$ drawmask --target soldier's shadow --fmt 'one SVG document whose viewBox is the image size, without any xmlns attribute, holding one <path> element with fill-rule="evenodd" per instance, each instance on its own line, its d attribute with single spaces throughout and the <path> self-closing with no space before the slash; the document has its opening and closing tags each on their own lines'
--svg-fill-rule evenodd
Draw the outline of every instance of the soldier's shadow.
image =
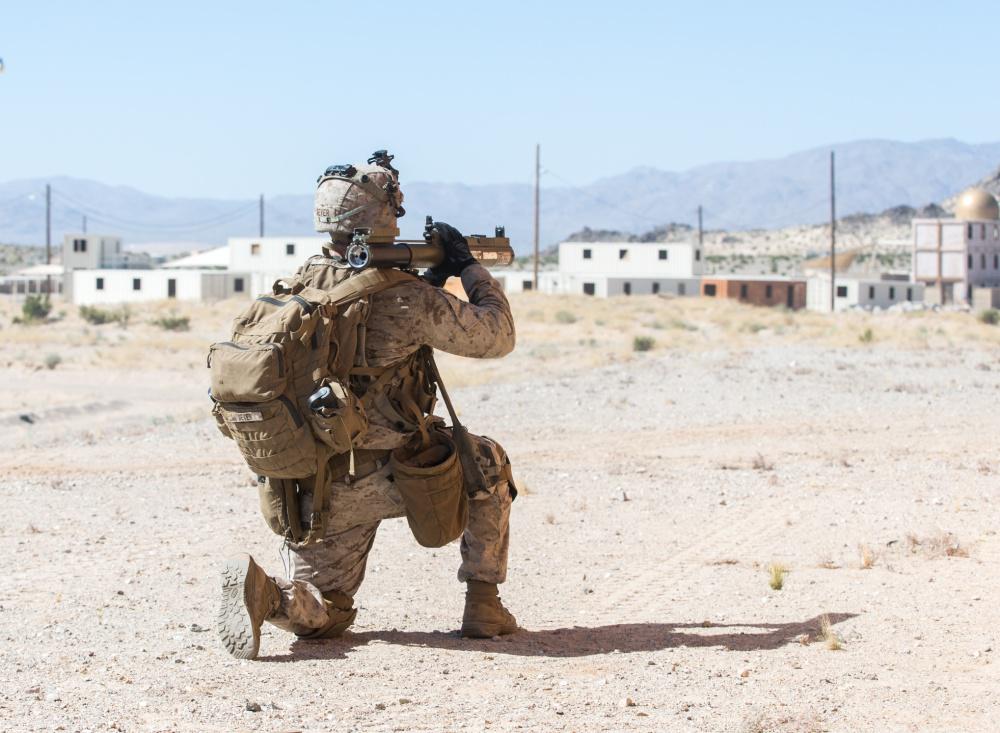
<svg viewBox="0 0 1000 733">
<path fill-rule="evenodd" d="M 646 652 L 678 647 L 717 647 L 730 651 L 774 650 L 790 643 L 799 643 L 806 634 L 812 642 L 820 638 L 822 614 L 800 622 L 768 623 L 754 621 L 724 623 L 638 623 L 542 630 L 523 630 L 496 641 L 461 639 L 457 632 L 381 631 L 347 633 L 340 639 L 320 641 L 296 641 L 291 646 L 291 654 L 261 657 L 259 661 L 288 662 L 311 659 L 329 659 L 346 658 L 353 649 L 375 643 L 526 656 L 572 657 L 615 653 Z M 851 613 L 824 613 L 832 626 L 857 616 Z"/>
</svg>

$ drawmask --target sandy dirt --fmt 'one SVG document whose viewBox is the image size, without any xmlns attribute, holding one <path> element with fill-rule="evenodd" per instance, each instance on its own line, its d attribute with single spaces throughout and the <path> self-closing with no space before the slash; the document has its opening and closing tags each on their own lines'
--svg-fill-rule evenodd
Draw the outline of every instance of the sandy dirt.
<svg viewBox="0 0 1000 733">
<path fill-rule="evenodd" d="M 994 731 L 1000 714 L 1000 463 L 995 446 L 1000 425 L 1000 330 L 964 314 L 792 314 L 696 300 L 547 298 L 528 294 L 514 300 L 520 343 L 512 357 L 495 363 L 445 359 L 443 367 L 467 425 L 500 440 L 509 451 L 522 492 L 514 504 L 509 578 L 501 593 L 526 630 L 499 642 L 458 639 L 463 587 L 455 580 L 459 549 L 426 550 L 415 544 L 403 520 L 384 522 L 372 553 L 356 626 L 341 641 L 299 642 L 265 625 L 260 660 L 244 663 L 227 657 L 213 633 L 220 562 L 233 551 L 249 550 L 272 572 L 282 571 L 278 540 L 260 520 L 248 470 L 207 418 L 204 350 L 225 328 L 237 305 L 177 307 L 193 320 L 188 333 L 166 333 L 149 322 L 166 307 L 135 311 L 128 327 L 87 325 L 70 311 L 55 325 L 13 326 L 11 309 L 0 312 L 2 554 L 6 575 L 0 591 L 0 729 L 12 731 L 537 731 Z M 780 591 L 768 586 L 774 565 L 786 568 Z M 654 338 L 652 351 L 633 352 L 634 337 Z"/>
</svg>

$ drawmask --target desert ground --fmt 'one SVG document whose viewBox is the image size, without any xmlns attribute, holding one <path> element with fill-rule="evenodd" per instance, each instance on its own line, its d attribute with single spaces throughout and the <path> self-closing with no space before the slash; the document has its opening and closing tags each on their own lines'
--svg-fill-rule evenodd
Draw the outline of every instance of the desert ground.
<svg viewBox="0 0 1000 733">
<path fill-rule="evenodd" d="M 996 731 L 1000 714 L 1000 409 L 1000 329 L 961 313 L 817 315 L 687 299 L 649 297 L 602 300 L 525 294 L 513 300 L 520 342 L 510 358 L 485 363 L 446 357 L 441 366 L 467 425 L 502 442 L 512 457 L 520 495 L 514 503 L 509 577 L 501 593 L 525 630 L 499 641 L 464 641 L 457 636 L 464 590 L 457 580 L 458 546 L 426 551 L 414 542 L 403 519 L 384 522 L 371 556 L 356 626 L 341 640 L 301 643 L 266 625 L 259 661 L 228 658 L 213 633 L 220 563 L 231 553 L 250 550 L 272 573 L 282 573 L 279 544 L 260 518 L 249 472 L 207 415 L 205 356 L 209 342 L 223 338 L 240 303 L 133 307 L 127 323 L 89 324 L 70 306 L 56 304 L 51 324 L 15 325 L 13 305 L 0 308 L 2 553 L 5 577 L 0 592 L 0 729 L 7 731 L 801 731 Z M 190 331 L 167 331 L 153 322 L 171 312 L 190 318 Z M 634 351 L 635 337 L 652 338 L 648 351 Z"/>
</svg>

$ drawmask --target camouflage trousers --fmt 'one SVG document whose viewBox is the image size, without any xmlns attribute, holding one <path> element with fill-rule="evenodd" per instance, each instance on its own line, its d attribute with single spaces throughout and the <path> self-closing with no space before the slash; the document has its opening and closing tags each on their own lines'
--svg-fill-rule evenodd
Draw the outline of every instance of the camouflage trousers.
<svg viewBox="0 0 1000 733">
<path fill-rule="evenodd" d="M 281 628 L 303 634 L 326 625 L 327 612 L 323 602 L 323 595 L 340 594 L 353 598 L 363 581 L 368 556 L 381 520 L 406 516 L 403 501 L 390 477 L 390 469 L 388 465 L 351 483 L 333 482 L 330 493 L 331 509 L 324 540 L 308 545 L 290 545 L 290 579 L 275 577 L 282 596 L 280 609 L 268 620 Z M 459 581 L 475 580 L 498 584 L 504 582 L 507 568 L 510 505 L 517 491 L 501 475 L 501 469 L 508 461 L 505 451 L 499 444 L 486 437 L 472 436 L 479 450 L 480 464 L 491 485 L 487 493 L 469 499 L 469 520 L 460 542 L 461 563 L 458 572 Z"/>
</svg>

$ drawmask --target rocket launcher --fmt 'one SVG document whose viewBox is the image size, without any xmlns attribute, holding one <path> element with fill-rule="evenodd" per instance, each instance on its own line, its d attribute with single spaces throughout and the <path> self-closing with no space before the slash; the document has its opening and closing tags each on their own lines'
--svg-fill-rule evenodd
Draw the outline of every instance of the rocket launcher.
<svg viewBox="0 0 1000 733">
<path fill-rule="evenodd" d="M 356 229 L 346 251 L 346 260 L 352 269 L 361 270 L 372 267 L 381 268 L 419 269 L 434 267 L 444 260 L 444 249 L 440 241 L 431 216 L 426 216 L 423 239 L 417 240 L 388 239 L 369 229 Z M 513 249 L 502 225 L 495 228 L 495 235 L 491 237 L 475 234 L 466 237 L 470 252 L 484 267 L 501 267 L 510 265 L 514 258 Z"/>
</svg>

